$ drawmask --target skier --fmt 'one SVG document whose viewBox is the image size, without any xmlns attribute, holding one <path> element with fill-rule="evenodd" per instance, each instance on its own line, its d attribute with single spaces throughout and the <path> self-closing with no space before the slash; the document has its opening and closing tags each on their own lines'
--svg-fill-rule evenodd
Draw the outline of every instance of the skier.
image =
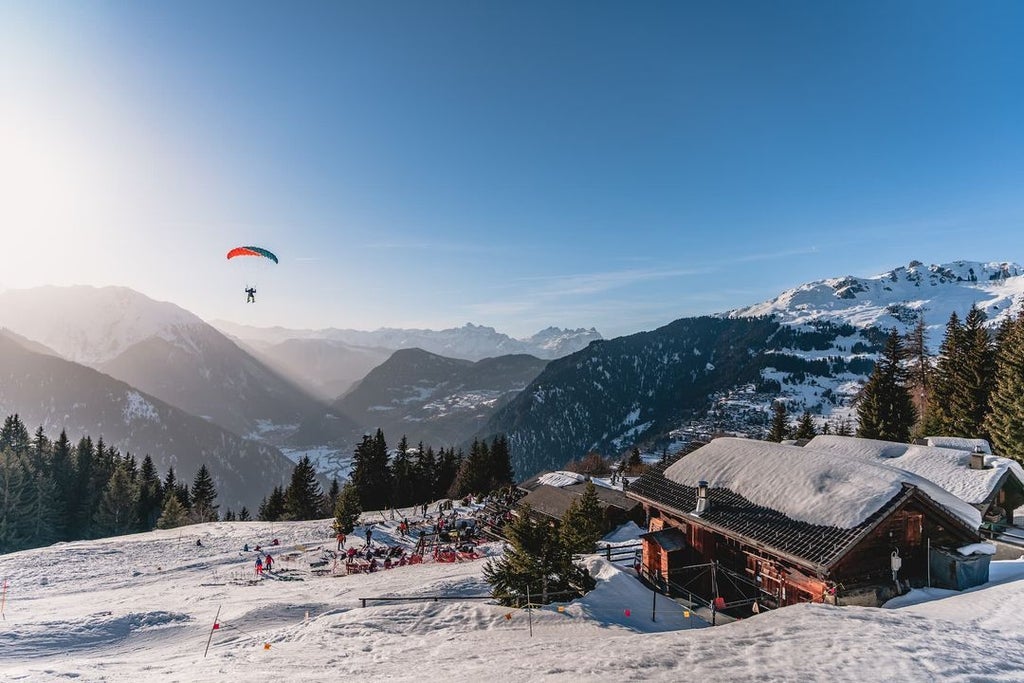
<svg viewBox="0 0 1024 683">
<path fill-rule="evenodd" d="M 372 545 L 372 527 L 368 526 L 365 533 L 366 543 L 367 548 Z"/>
<path fill-rule="evenodd" d="M 263 568 L 262 558 L 257 557 L 255 561 L 255 576 L 262 576 Z"/>
<path fill-rule="evenodd" d="M 339 531 L 337 535 L 337 550 L 341 550 L 344 549 L 346 538 L 345 534 Z"/>
<path fill-rule="evenodd" d="M 247 295 L 246 303 L 255 303 L 255 298 L 256 288 L 249 287 L 244 290 Z"/>
<path fill-rule="evenodd" d="M 268 571 L 272 571 L 273 559 L 271 555 L 267 553 L 264 560 L 265 568 Z"/>
</svg>

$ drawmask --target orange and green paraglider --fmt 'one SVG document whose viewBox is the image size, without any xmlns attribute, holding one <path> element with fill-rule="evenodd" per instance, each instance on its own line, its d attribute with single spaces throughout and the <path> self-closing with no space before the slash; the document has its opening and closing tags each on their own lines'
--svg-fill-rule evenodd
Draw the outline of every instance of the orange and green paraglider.
<svg viewBox="0 0 1024 683">
<path fill-rule="evenodd" d="M 270 251 L 263 248 L 254 246 L 242 246 L 231 249 L 227 254 L 227 259 L 231 259 L 235 257 L 246 256 L 263 257 L 271 260 L 275 263 L 278 263 L 278 257 Z"/>
<path fill-rule="evenodd" d="M 237 257 L 244 257 L 242 261 L 250 261 L 251 258 L 255 258 L 259 263 L 267 264 L 271 261 L 275 264 L 279 263 L 276 255 L 268 250 L 257 246 L 241 246 L 231 249 L 227 254 L 227 259 L 230 260 Z M 244 290 L 247 303 L 255 303 L 256 288 L 247 277 Z"/>
</svg>

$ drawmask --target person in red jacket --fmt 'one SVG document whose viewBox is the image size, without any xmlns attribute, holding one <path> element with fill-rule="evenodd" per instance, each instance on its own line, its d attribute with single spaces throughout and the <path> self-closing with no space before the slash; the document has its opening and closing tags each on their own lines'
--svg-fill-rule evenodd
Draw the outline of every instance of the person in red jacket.
<svg viewBox="0 0 1024 683">
<path fill-rule="evenodd" d="M 272 571 L 273 557 L 268 553 L 267 553 L 264 560 L 265 569 L 268 571 Z"/>
</svg>

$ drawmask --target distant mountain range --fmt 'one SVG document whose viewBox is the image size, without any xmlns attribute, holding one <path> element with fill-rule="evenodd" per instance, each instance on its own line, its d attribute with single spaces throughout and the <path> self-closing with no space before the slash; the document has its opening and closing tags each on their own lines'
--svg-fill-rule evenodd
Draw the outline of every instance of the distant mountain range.
<svg viewBox="0 0 1024 683">
<path fill-rule="evenodd" d="M 206 462 L 216 483 L 222 508 L 239 509 L 243 504 L 253 511 L 272 486 L 288 482 L 293 464 L 271 445 L 245 439 L 206 420 L 193 416 L 135 388 L 98 371 L 39 350 L 36 344 L 22 345 L 23 340 L 5 331 L 0 337 L 0 415 L 18 414 L 31 431 L 41 425 L 48 434 L 55 436 L 64 428 L 73 441 L 88 434 L 95 440 L 101 436 L 107 444 L 135 455 L 139 461 L 149 454 L 162 473 L 173 465 L 183 480 L 189 481 L 200 465 Z"/>
<path fill-rule="evenodd" d="M 544 468 L 559 467 L 593 449 L 614 456 L 636 444 L 652 449 L 718 431 L 755 435 L 765 429 L 771 400 L 782 396 L 794 414 L 807 410 L 822 416 L 850 415 L 849 399 L 870 371 L 887 327 L 907 331 L 923 312 L 933 349 L 938 348 L 950 312 L 964 315 L 973 303 L 983 308 L 992 326 L 1020 311 L 1024 300 L 1024 268 L 1012 262 L 958 262 L 929 266 L 915 262 L 871 278 L 841 277 L 800 285 L 762 303 L 713 316 L 684 318 L 652 331 L 604 341 L 595 330 L 551 328 L 518 340 L 476 324 L 441 331 L 384 329 L 378 331 L 263 329 L 218 322 L 217 329 L 172 303 L 157 302 L 127 288 L 53 287 L 0 293 L 0 327 L 8 328 L 2 348 L 7 375 L 0 387 L 0 409 L 21 413 L 26 423 L 88 434 L 163 463 L 197 463 L 206 456 L 219 459 L 220 475 L 237 500 L 250 493 L 263 497 L 288 465 L 276 446 L 293 458 L 302 452 L 319 453 L 332 471 L 343 472 L 359 435 L 381 426 L 393 443 L 403 435 L 437 446 L 465 444 L 474 437 L 507 433 L 518 474 L 525 476 Z"/>
<path fill-rule="evenodd" d="M 974 303 L 988 314 L 991 327 L 1021 311 L 1024 294 L 1024 269 L 1015 263 L 958 261 L 949 264 L 925 266 L 918 261 L 871 278 L 842 277 L 801 285 L 761 304 L 731 311 L 714 318 L 685 318 L 653 331 L 605 341 L 551 363 L 524 391 L 491 418 L 480 434 L 507 433 L 518 473 L 525 476 L 540 469 L 558 467 L 590 450 L 616 455 L 637 442 L 649 448 L 669 447 L 672 442 L 722 431 L 755 435 L 765 432 L 772 400 L 782 397 L 795 417 L 804 409 L 819 415 L 850 415 L 849 400 L 869 374 L 886 329 L 910 330 L 923 313 L 933 351 L 940 345 L 948 316 L 955 310 L 962 318 Z"/>
<path fill-rule="evenodd" d="M 288 340 L 328 340 L 356 347 L 394 350 L 417 348 L 442 356 L 476 361 L 491 357 L 516 354 L 526 354 L 545 359 L 559 358 L 584 348 L 592 341 L 602 339 L 601 335 L 593 328 L 566 329 L 549 327 L 525 339 L 515 339 L 490 327 L 467 323 L 463 327 L 440 330 L 382 328 L 375 331 L 364 331 L 331 328 L 316 330 L 302 330 L 282 328 L 260 328 L 213 320 L 213 325 L 226 334 L 247 343 L 278 344 Z"/>
<path fill-rule="evenodd" d="M 405 434 L 414 445 L 420 441 L 433 446 L 458 444 L 481 428 L 490 416 L 522 390 L 541 373 L 548 361 L 525 355 L 508 355 L 476 361 L 448 358 L 418 349 L 404 349 L 395 352 L 388 360 L 373 370 L 352 389 L 333 404 L 333 410 L 360 424 L 379 426 L 393 442 Z"/>
</svg>

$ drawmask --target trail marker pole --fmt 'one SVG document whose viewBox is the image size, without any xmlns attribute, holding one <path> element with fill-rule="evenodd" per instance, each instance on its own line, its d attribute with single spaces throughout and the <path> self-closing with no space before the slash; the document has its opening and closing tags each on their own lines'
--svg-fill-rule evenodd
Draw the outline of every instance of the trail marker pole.
<svg viewBox="0 0 1024 683">
<path fill-rule="evenodd" d="M 205 651 L 204 652 L 204 659 L 207 655 L 212 640 L 213 632 L 219 628 L 219 614 L 221 610 L 221 606 L 219 606 L 217 611 L 213 625 L 212 625 Z"/>
<path fill-rule="evenodd" d="M 6 599 L 6 594 L 8 586 L 8 581 L 6 577 L 4 577 L 2 585 L 2 594 L 0 594 L 0 616 L 5 620 L 5 616 L 4 611 Z"/>
<path fill-rule="evenodd" d="M 530 595 L 530 590 L 528 585 L 527 590 L 528 601 L 527 606 L 529 629 L 529 634 L 532 639 L 533 634 L 532 627 L 532 607 L 531 605 L 532 601 Z"/>
</svg>

